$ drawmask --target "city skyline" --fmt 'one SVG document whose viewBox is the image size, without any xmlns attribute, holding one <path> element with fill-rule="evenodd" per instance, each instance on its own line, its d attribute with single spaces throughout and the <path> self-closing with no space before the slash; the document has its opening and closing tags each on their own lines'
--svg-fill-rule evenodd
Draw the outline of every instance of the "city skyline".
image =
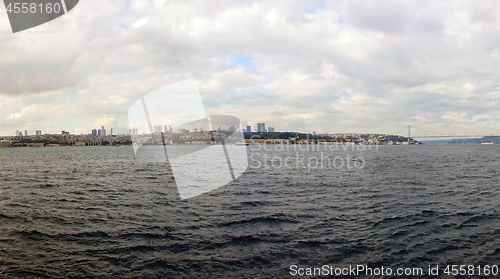
<svg viewBox="0 0 500 279">
<path fill-rule="evenodd" d="M 88 133 L 79 133 L 79 135 L 90 135 L 99 136 L 114 135 L 113 132 L 113 128 L 110 128 L 110 132 L 111 133 L 107 134 L 106 129 L 102 125 L 100 129 L 93 129 Z M 34 136 L 51 135 L 55 135 L 60 133 L 44 133 L 43 134 L 41 130 L 37 130 L 36 129 L 35 134 L 30 134 L 29 135 L 28 130 L 24 130 L 24 135 L 20 130 L 16 130 L 14 134 L 14 136 L 22 136 L 20 137 L 27 136 Z M 67 132 L 64 130 L 59 134 L 63 134 Z M 11 136 L 9 135 L 2 135 L 5 136 Z"/>
</svg>

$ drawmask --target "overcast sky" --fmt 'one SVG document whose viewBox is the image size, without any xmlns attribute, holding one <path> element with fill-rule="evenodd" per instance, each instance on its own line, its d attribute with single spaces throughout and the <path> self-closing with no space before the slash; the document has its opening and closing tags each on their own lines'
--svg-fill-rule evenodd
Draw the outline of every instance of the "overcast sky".
<svg viewBox="0 0 500 279">
<path fill-rule="evenodd" d="M 233 115 L 255 128 L 257 122 L 263 122 L 279 131 L 324 132 L 369 132 L 394 133 L 409 125 L 432 131 L 454 134 L 500 134 L 500 78 L 500 5 L 492 1 L 197 1 L 132 0 L 128 1 L 82 0 L 71 12 L 46 24 L 12 35 L 4 6 L 0 5 L 0 135 L 13 135 L 15 130 L 42 131 L 46 133 L 59 133 L 64 130 L 74 133 L 90 133 L 91 129 L 100 127 L 113 128 L 115 133 L 125 133 L 128 129 L 127 111 L 130 105 L 143 95 L 166 85 L 195 77 L 208 113 Z"/>
</svg>

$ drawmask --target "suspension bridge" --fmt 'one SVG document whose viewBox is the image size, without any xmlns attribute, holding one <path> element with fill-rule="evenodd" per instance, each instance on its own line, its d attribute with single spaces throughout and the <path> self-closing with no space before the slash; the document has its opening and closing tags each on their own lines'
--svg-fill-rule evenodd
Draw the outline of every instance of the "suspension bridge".
<svg viewBox="0 0 500 279">
<path fill-rule="evenodd" d="M 500 134 L 479 135 L 475 134 L 459 134 L 455 135 L 445 134 L 441 134 L 437 132 L 430 131 L 413 126 L 408 125 L 408 126 L 398 131 L 395 135 L 399 135 L 399 134 L 402 130 L 407 129 L 407 133 L 408 143 L 410 143 L 410 138 L 417 139 L 422 139 L 443 138 L 481 138 L 487 136 L 500 136 Z M 429 133 L 431 134 L 419 135 L 411 135 L 412 129 L 415 129 L 422 132 Z"/>
</svg>

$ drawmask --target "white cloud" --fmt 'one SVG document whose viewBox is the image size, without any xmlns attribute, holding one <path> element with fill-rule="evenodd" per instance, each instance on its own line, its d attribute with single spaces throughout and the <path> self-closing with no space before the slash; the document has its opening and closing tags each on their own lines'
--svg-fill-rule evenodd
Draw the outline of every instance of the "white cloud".
<svg viewBox="0 0 500 279">
<path fill-rule="evenodd" d="M 27 120 L 27 118 L 36 118 L 41 116 L 42 115 L 38 107 L 36 106 L 27 106 L 22 109 L 21 112 L 17 113 L 11 113 L 7 118 L 7 120 L 16 120 L 23 119 Z"/>
<path fill-rule="evenodd" d="M 128 102 L 130 101 L 126 98 L 122 96 L 118 95 L 113 95 L 109 96 L 109 99 L 113 101 L 116 105 L 121 105 L 130 103 Z"/>
<path fill-rule="evenodd" d="M 137 28 L 147 23 L 150 19 L 151 18 L 146 17 L 144 18 L 142 18 L 133 23 L 132 26 L 135 28 Z"/>
</svg>

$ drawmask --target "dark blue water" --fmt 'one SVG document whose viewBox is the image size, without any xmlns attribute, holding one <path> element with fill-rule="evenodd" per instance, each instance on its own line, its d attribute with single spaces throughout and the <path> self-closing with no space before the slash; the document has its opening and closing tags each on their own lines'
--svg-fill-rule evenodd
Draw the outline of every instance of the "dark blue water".
<svg viewBox="0 0 500 279">
<path fill-rule="evenodd" d="M 353 150 L 343 151 L 305 150 L 257 151 L 250 145 L 250 168 L 237 181 L 207 194 L 186 200 L 179 199 L 173 177 L 164 164 L 134 161 L 132 147 L 78 147 L 0 149 L 0 278 L 290 278 L 290 265 L 317 267 L 323 265 L 346 266 L 350 264 L 367 264 L 371 266 L 418 267 L 440 264 L 500 264 L 500 151 L 500 145 L 457 146 L 380 146 L 377 150 L 365 151 Z M 364 162 L 363 167 L 304 167 L 300 164 L 278 165 L 279 159 L 298 157 L 313 158 L 330 157 L 352 158 L 359 163 Z M 265 167 L 265 158 L 274 158 L 275 167 Z"/>
</svg>

